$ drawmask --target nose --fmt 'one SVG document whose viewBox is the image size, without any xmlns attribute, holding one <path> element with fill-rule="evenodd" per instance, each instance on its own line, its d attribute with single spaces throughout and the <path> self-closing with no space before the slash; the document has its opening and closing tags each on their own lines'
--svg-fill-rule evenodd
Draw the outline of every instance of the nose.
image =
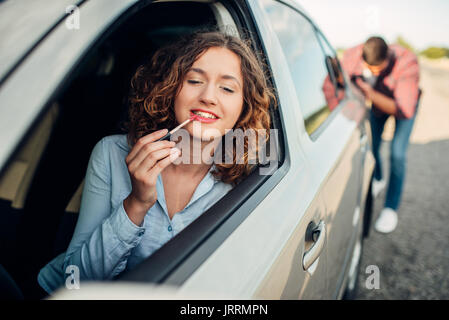
<svg viewBox="0 0 449 320">
<path fill-rule="evenodd" d="M 216 105 L 217 103 L 217 99 L 214 85 L 210 83 L 206 86 L 204 88 L 201 93 L 200 98 L 201 103 L 205 104 L 206 105 Z"/>
</svg>

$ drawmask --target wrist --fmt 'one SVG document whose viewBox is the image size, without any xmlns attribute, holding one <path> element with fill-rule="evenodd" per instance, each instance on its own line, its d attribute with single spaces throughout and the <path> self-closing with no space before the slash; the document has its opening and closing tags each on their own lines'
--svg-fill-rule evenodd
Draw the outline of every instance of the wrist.
<svg viewBox="0 0 449 320">
<path fill-rule="evenodd" d="M 134 197 L 130 194 L 127 198 L 124 199 L 123 204 L 125 211 L 132 222 L 139 226 L 141 225 L 145 216 L 147 212 L 154 204 L 154 202 L 144 202 L 140 201 Z"/>
<path fill-rule="evenodd" d="M 367 100 L 373 101 L 373 99 L 375 95 L 375 90 L 371 88 L 367 89 L 369 90 L 366 90 L 365 96 Z"/>
</svg>

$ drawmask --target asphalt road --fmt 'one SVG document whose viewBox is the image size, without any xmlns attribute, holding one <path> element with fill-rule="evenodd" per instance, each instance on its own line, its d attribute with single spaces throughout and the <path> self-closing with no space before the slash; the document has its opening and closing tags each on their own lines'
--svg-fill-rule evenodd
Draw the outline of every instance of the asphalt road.
<svg viewBox="0 0 449 320">
<path fill-rule="evenodd" d="M 399 221 L 397 229 L 386 236 L 371 229 L 370 237 L 365 240 L 359 276 L 357 299 L 449 299 L 449 152 L 449 62 L 444 66 L 428 63 L 421 63 L 421 84 L 424 94 L 411 139 L 408 155 L 407 174 L 401 206 L 398 211 Z M 385 133 L 385 141 L 381 148 L 385 173 L 388 173 L 389 141 L 393 132 L 390 126 Z M 372 283 L 372 271 L 367 272 L 367 266 L 376 265 L 379 269 L 379 289 L 368 289 Z M 385 191 L 379 195 L 374 204 L 374 219 L 378 216 L 383 206 L 385 195 Z"/>
</svg>

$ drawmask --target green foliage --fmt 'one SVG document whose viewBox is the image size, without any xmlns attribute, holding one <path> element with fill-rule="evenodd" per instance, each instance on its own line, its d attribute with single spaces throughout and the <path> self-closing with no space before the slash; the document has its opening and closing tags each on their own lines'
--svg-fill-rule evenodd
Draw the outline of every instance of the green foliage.
<svg viewBox="0 0 449 320">
<path fill-rule="evenodd" d="M 396 43 L 405 48 L 413 52 L 415 52 L 415 50 L 411 44 L 405 40 L 402 36 L 398 36 L 396 40 Z"/>
<path fill-rule="evenodd" d="M 430 47 L 421 52 L 421 56 L 422 55 L 430 59 L 437 59 L 445 57 L 449 57 L 449 50 L 448 48 L 434 47 Z"/>
</svg>

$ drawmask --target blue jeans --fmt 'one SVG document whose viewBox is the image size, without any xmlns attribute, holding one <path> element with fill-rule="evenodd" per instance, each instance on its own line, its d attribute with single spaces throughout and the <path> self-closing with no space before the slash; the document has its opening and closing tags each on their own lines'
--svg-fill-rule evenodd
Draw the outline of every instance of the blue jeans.
<svg viewBox="0 0 449 320">
<path fill-rule="evenodd" d="M 406 155 L 409 143 L 409 139 L 417 113 L 418 105 L 417 105 L 415 113 L 413 117 L 409 119 L 399 119 L 395 117 L 395 130 L 393 139 L 391 143 L 390 160 L 390 174 L 386 197 L 385 203 L 385 207 L 397 210 L 399 206 L 406 172 Z M 372 111 L 370 113 L 370 119 L 372 135 L 373 149 L 374 156 L 376 161 L 374 173 L 374 179 L 381 180 L 383 176 L 382 171 L 382 165 L 380 153 L 381 138 L 385 123 L 389 116 L 386 114 L 379 116 L 374 115 Z"/>
</svg>

